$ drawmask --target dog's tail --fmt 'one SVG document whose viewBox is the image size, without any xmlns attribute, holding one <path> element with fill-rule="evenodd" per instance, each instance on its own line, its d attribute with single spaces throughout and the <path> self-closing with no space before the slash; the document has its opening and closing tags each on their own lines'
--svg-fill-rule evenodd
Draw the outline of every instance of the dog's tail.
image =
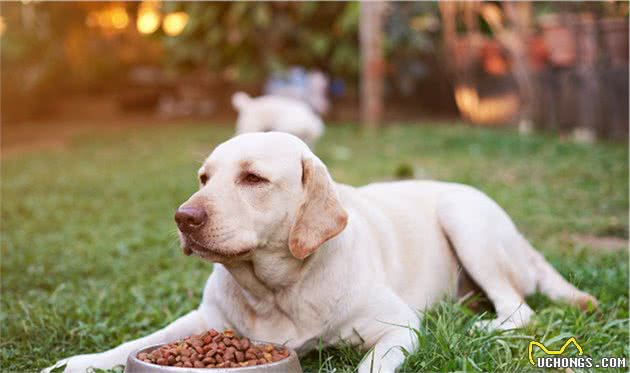
<svg viewBox="0 0 630 373">
<path fill-rule="evenodd" d="M 525 250 L 527 250 L 533 258 L 533 262 L 536 268 L 536 281 L 538 290 L 553 300 L 562 301 L 577 306 L 583 310 L 594 309 L 598 307 L 598 302 L 596 298 L 589 294 L 577 288 L 566 280 L 552 265 L 547 262 L 543 255 L 533 248 L 529 242 L 524 237 L 522 240 L 526 246 Z"/>
</svg>

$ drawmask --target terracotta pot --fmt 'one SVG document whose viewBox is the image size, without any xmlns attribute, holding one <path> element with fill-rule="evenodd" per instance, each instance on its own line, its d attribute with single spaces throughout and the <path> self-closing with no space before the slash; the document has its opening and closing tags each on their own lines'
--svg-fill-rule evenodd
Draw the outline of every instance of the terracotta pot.
<svg viewBox="0 0 630 373">
<path fill-rule="evenodd" d="M 509 68 L 507 59 L 500 45 L 497 41 L 493 40 L 486 40 L 482 48 L 482 60 L 484 71 L 489 74 L 497 76 L 504 75 L 508 72 Z"/>
<path fill-rule="evenodd" d="M 560 67 L 569 67 L 574 65 L 577 54 L 575 37 L 573 31 L 569 25 L 565 20 L 565 16 L 561 17 L 558 15 L 552 14 L 541 18 L 540 23 L 543 30 L 543 38 L 549 52 L 550 62 L 554 65 Z"/>
</svg>

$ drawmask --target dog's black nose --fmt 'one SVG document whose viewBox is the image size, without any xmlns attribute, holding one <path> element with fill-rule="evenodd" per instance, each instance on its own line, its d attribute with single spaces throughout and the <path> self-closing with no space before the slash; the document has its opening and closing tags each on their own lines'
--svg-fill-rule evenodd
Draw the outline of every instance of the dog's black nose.
<svg viewBox="0 0 630 373">
<path fill-rule="evenodd" d="M 179 229 L 184 233 L 190 233 L 200 228 L 206 223 L 207 219 L 207 215 L 204 209 L 200 208 L 192 207 L 180 207 L 176 212 L 175 216 L 175 220 Z"/>
</svg>

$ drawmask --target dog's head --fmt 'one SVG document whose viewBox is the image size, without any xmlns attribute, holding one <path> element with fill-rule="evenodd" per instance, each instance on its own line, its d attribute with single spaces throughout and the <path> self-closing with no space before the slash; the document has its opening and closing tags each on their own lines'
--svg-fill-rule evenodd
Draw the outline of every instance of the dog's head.
<svg viewBox="0 0 630 373">
<path fill-rule="evenodd" d="M 265 132 L 271 129 L 265 129 L 263 124 L 261 122 L 261 116 L 258 109 L 259 105 L 255 105 L 255 99 L 252 98 L 247 94 L 243 92 L 237 92 L 232 97 L 232 104 L 238 115 L 236 125 L 237 134 L 251 132 Z"/>
<path fill-rule="evenodd" d="M 347 214 L 339 201 L 334 184 L 324 164 L 311 152 L 306 144 L 296 137 L 285 133 L 269 132 L 240 135 L 218 146 L 206 160 L 198 172 L 200 189 L 180 206 L 175 215 L 182 247 L 185 253 L 194 254 L 211 261 L 222 262 L 247 259 L 256 249 L 281 250 L 288 248 L 293 257 L 304 259 L 325 242 L 340 233 L 346 226 Z"/>
</svg>

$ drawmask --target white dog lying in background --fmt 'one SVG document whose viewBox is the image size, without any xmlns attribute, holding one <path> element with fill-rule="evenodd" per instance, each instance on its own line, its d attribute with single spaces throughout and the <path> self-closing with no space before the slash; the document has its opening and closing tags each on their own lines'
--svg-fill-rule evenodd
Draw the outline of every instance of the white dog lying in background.
<svg viewBox="0 0 630 373">
<path fill-rule="evenodd" d="M 298 137 L 312 147 L 318 138 L 323 135 L 325 127 L 318 115 L 304 101 L 289 97 L 270 95 L 253 98 L 242 92 L 236 92 L 232 98 L 233 107 L 239 112 L 236 127 L 236 134 L 240 134 L 252 132 L 260 132 L 277 131 L 289 133 Z"/>
<path fill-rule="evenodd" d="M 201 306 L 157 332 L 102 353 L 78 356 L 68 359 L 66 371 L 77 372 L 89 367 L 107 368 L 124 363 L 130 351 L 149 345 L 168 342 L 213 328 L 233 327 L 240 333 L 255 339 L 283 343 L 303 354 L 322 343 L 329 346 L 344 341 L 374 351 L 360 364 L 359 373 L 376 372 L 393 372 L 405 359 L 400 347 L 413 352 L 415 334 L 405 327 L 419 328 L 419 311 L 461 291 L 461 277 L 471 277 L 494 305 L 497 317 L 485 326 L 504 329 L 517 328 L 526 324 L 534 313 L 523 299 L 538 290 L 552 298 L 585 307 L 597 300 L 568 283 L 521 235 L 503 209 L 480 191 L 466 185 L 429 181 L 378 183 L 359 188 L 334 183 L 324 165 L 301 140 L 288 134 L 271 132 L 240 135 L 218 146 L 198 171 L 200 189 L 178 208 L 176 216 L 183 252 L 217 264 L 206 283 Z"/>
</svg>

